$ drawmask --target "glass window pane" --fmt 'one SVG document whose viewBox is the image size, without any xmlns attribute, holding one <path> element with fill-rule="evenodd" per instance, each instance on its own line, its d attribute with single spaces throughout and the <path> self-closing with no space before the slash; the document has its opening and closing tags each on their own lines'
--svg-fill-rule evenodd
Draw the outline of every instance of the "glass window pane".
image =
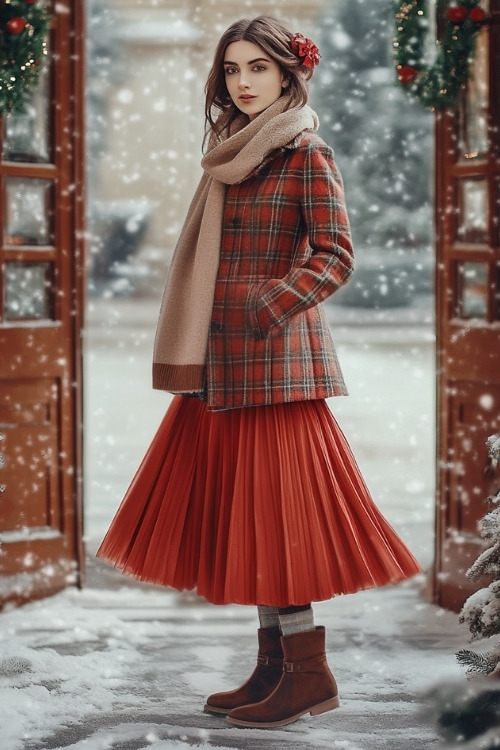
<svg viewBox="0 0 500 750">
<path fill-rule="evenodd" d="M 52 302 L 51 263 L 47 262 L 39 263 L 18 263 L 13 262 L 5 264 L 4 289 L 4 320 L 8 321 L 37 319 L 52 319 Z"/>
<path fill-rule="evenodd" d="M 472 262 L 465 262 L 459 265 L 459 271 L 461 278 L 458 287 L 460 291 L 460 298 L 459 303 L 460 317 L 465 318 L 479 318 L 486 319 L 488 311 L 488 267 L 486 263 Z"/>
<path fill-rule="evenodd" d="M 489 47 L 489 29 L 483 28 L 478 35 L 476 51 L 471 64 L 471 76 L 460 105 L 460 156 L 467 159 L 480 157 L 487 153 L 489 147 L 487 118 L 489 99 L 489 80 L 488 69 Z"/>
<path fill-rule="evenodd" d="M 459 224 L 458 229 L 458 239 L 470 242 L 487 242 L 487 183 L 486 179 L 464 179 L 461 183 L 460 208 Z"/>
<path fill-rule="evenodd" d="M 50 88 L 51 74 L 49 61 L 50 55 L 44 60 L 44 67 L 40 74 L 39 83 L 31 98 L 26 110 L 22 114 L 14 113 L 4 116 L 4 133 L 2 157 L 4 161 L 34 162 L 38 163 L 51 161 L 53 157 L 50 141 Z"/>
<path fill-rule="evenodd" d="M 51 180 L 23 178 L 7 178 L 5 182 L 6 208 L 4 239 L 6 245 L 47 245 L 52 243 L 51 217 L 51 190 L 52 184 Z"/>
</svg>

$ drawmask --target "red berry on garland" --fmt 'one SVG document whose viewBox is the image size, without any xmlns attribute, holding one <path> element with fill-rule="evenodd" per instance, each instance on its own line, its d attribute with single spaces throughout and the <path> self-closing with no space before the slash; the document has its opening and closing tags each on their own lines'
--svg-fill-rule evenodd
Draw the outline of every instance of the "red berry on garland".
<svg viewBox="0 0 500 750">
<path fill-rule="evenodd" d="M 411 83 L 418 73 L 418 69 L 412 66 L 406 66 L 398 65 L 396 70 L 398 79 L 402 84 L 406 85 Z"/>
<path fill-rule="evenodd" d="M 457 24 L 462 23 L 466 19 L 468 14 L 467 8 L 463 6 L 454 6 L 447 9 L 447 16 L 450 22 Z"/>
<path fill-rule="evenodd" d="M 25 3 L 28 4 L 33 4 L 38 0 L 25 0 Z"/>
<path fill-rule="evenodd" d="M 25 19 L 21 17 L 13 17 L 7 22 L 6 27 L 9 33 L 13 35 L 20 34 L 24 29 L 26 25 Z"/>
<path fill-rule="evenodd" d="M 480 23 L 484 21 L 486 17 L 486 12 L 481 8 L 477 6 L 472 8 L 469 14 L 469 18 L 476 23 Z"/>
</svg>

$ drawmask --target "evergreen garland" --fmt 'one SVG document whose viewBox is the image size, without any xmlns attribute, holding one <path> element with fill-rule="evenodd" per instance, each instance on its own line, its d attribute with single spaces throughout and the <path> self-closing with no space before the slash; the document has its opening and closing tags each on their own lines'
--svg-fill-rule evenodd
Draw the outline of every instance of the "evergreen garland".
<svg viewBox="0 0 500 750">
<path fill-rule="evenodd" d="M 437 51 L 434 62 L 430 65 L 426 61 L 426 38 L 429 27 L 427 8 L 428 0 L 396 0 L 393 51 L 398 81 L 408 94 L 416 99 L 424 106 L 439 110 L 455 107 L 460 91 L 468 80 L 470 73 L 470 62 L 474 55 L 477 34 L 487 15 L 479 5 L 479 0 L 461 0 L 460 4 L 446 0 L 438 0 L 438 10 L 443 13 L 444 27 L 442 38 L 437 44 Z"/>
<path fill-rule="evenodd" d="M 47 54 L 47 35 L 51 24 L 43 0 L 4 0 L 0 5 L 0 115 L 12 112 L 22 113 L 28 102 L 32 90 L 38 82 L 43 59 Z"/>
</svg>

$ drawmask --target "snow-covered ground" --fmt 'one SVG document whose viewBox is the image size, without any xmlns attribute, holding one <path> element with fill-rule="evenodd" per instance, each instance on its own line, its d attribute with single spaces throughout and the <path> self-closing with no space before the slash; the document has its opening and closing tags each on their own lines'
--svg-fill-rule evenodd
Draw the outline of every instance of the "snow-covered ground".
<svg viewBox="0 0 500 750">
<path fill-rule="evenodd" d="M 340 685 L 341 708 L 318 717 L 307 717 L 281 730 L 255 730 L 231 728 L 223 719 L 201 713 L 205 698 L 212 691 L 234 687 L 251 672 L 255 658 L 255 608 L 212 606 L 192 596 L 131 582 L 93 559 L 93 554 L 168 403 L 168 396 L 150 390 L 150 354 L 157 302 L 124 300 L 91 303 L 86 364 L 86 535 L 89 558 L 87 587 L 81 591 L 70 589 L 52 598 L 4 613 L 0 619 L 0 750 L 105 750 L 216 748 L 333 748 L 337 750 L 423 750 L 436 742 L 433 727 L 418 712 L 420 692 L 441 679 L 464 674 L 453 658 L 468 636 L 455 615 L 429 604 L 422 595 L 426 576 L 396 587 L 364 592 L 315 605 L 316 620 L 327 627 L 329 660 Z M 434 385 L 432 327 L 424 314 L 416 326 L 404 311 L 401 325 L 365 316 L 365 325 L 348 325 L 346 311 L 330 306 L 332 329 L 351 395 L 330 403 L 353 447 L 375 499 L 427 569 L 432 559 L 434 428 Z"/>
<path fill-rule="evenodd" d="M 0 675 L 1 750 L 60 748 L 67 750 L 126 750 L 200 747 L 235 748 L 331 748 L 337 750 L 424 750 L 435 740 L 433 729 L 418 714 L 418 694 L 437 679 L 462 674 L 454 660 L 454 652 L 462 643 L 455 616 L 421 600 L 417 582 L 387 589 L 365 592 L 316 605 L 316 617 L 328 630 L 328 659 L 340 685 L 341 705 L 339 710 L 313 718 L 307 717 L 281 730 L 244 730 L 228 726 L 223 719 L 201 713 L 206 696 L 216 690 L 234 687 L 249 674 L 255 660 L 255 613 L 252 608 L 234 606 L 216 607 L 173 593 L 136 585 L 119 586 L 111 577 L 95 574 L 93 583 L 82 592 L 72 590 L 2 615 Z M 113 587 L 101 587 L 103 577 Z"/>
</svg>

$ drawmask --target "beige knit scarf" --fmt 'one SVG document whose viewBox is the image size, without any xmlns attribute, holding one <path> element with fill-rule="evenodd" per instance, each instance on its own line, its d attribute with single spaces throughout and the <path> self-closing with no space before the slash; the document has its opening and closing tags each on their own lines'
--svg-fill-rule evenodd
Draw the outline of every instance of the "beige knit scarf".
<svg viewBox="0 0 500 750">
<path fill-rule="evenodd" d="M 282 97 L 248 124 L 247 116 L 241 116 L 233 123 L 231 135 L 208 151 L 201 162 L 204 172 L 193 198 L 172 259 L 163 296 L 155 339 L 153 363 L 153 388 L 180 393 L 202 391 L 204 370 L 216 279 L 218 269 L 226 186 L 242 182 L 272 151 L 289 144 L 305 130 L 315 131 L 318 127 L 317 115 L 308 106 L 285 109 L 289 103 L 288 97 Z"/>
</svg>

